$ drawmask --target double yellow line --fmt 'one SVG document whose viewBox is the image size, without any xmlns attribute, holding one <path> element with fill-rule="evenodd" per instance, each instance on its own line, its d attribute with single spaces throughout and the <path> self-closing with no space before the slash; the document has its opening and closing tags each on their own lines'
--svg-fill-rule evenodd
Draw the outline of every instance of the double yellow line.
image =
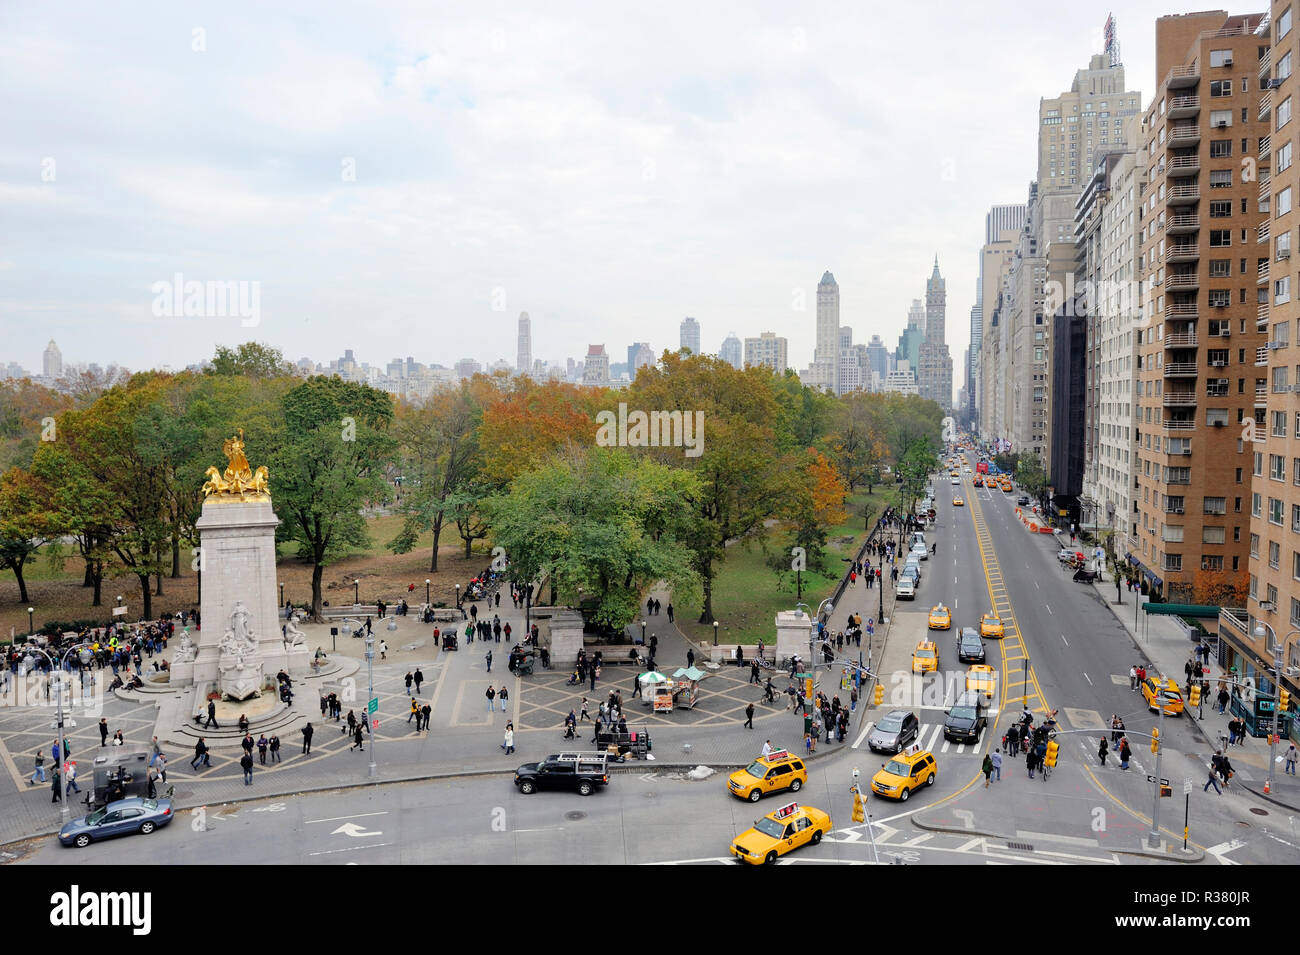
<svg viewBox="0 0 1300 955">
<path fill-rule="evenodd" d="M 1003 631 L 1001 659 L 1002 683 L 999 711 L 1004 712 L 1013 686 L 1020 690 L 1014 695 L 1034 712 L 1050 713 L 1047 702 L 1029 658 L 1029 651 L 1016 621 L 1014 611 L 993 546 L 991 535 L 983 518 L 977 497 L 971 494 L 971 512 L 992 610 L 1003 622 Z M 1012 663 L 1019 664 L 1013 681 L 1010 667 Z"/>
</svg>

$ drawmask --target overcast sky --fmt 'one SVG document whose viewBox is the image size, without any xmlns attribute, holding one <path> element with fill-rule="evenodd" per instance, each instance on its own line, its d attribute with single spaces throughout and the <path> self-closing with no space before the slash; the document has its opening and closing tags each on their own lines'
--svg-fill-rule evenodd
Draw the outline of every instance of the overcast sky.
<svg viewBox="0 0 1300 955">
<path fill-rule="evenodd" d="M 957 366 L 968 343 L 984 215 L 991 204 L 1024 201 L 1035 163 L 1038 98 L 1062 92 L 1101 44 L 1102 23 L 1114 9 L 1130 89 L 1154 92 L 1154 17 L 1184 10 L 1146 1 L 1120 4 L 938 2 L 925 4 L 689 3 L 625 4 L 317 3 L 2 4 L 0 14 L 3 135 L 0 139 L 0 358 L 38 371 L 46 340 L 57 339 L 66 361 L 176 368 L 209 357 L 217 343 L 266 340 L 290 357 L 328 361 L 349 348 L 374 365 L 400 355 L 449 365 L 461 357 L 514 360 L 517 313 L 531 313 L 536 359 L 579 358 L 598 341 L 620 362 L 633 340 L 676 349 L 682 316 L 700 320 L 704 350 L 715 351 L 727 333 L 789 336 L 791 365 L 804 368 L 813 354 L 816 281 L 829 268 L 841 285 L 842 319 L 860 343 L 879 333 L 892 349 L 937 255 L 948 286 L 948 343 Z M 188 280 L 261 283 L 257 326 L 235 317 L 156 316 L 154 287 L 180 273 Z"/>
</svg>

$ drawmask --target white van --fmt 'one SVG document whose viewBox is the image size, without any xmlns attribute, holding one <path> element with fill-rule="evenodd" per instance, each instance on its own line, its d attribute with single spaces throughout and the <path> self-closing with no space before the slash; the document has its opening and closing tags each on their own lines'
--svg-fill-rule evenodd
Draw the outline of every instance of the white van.
<svg viewBox="0 0 1300 955">
<path fill-rule="evenodd" d="M 900 576 L 896 589 L 896 596 L 900 599 L 915 599 L 916 592 L 915 585 L 912 577 L 908 576 Z"/>
</svg>

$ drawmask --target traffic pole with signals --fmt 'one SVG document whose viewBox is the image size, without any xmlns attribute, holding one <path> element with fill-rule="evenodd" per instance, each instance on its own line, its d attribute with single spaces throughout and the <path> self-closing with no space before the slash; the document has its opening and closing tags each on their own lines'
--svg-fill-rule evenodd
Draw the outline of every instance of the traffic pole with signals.
<svg viewBox="0 0 1300 955">
<path fill-rule="evenodd" d="M 1057 764 L 1057 760 L 1059 749 L 1059 744 L 1054 740 L 1050 740 L 1047 745 L 1044 762 L 1047 767 L 1055 768 Z"/>
<path fill-rule="evenodd" d="M 873 692 L 873 701 L 874 705 L 878 706 L 882 704 L 884 699 L 884 692 L 883 685 L 877 683 Z"/>
</svg>

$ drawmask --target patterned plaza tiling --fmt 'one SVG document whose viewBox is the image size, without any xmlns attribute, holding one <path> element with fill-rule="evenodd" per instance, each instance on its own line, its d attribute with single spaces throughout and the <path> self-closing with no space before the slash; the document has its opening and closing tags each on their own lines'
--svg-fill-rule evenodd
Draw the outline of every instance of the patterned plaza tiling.
<svg viewBox="0 0 1300 955">
<path fill-rule="evenodd" d="M 724 666 L 715 671 L 705 671 L 707 676 L 700 681 L 697 705 L 693 708 L 656 713 L 640 698 L 632 699 L 633 678 L 640 672 L 632 668 L 605 665 L 602 675 L 613 678 L 598 680 L 595 692 L 591 691 L 589 682 L 574 686 L 566 685 L 572 671 L 556 670 L 537 670 L 534 675 L 521 678 L 520 725 L 532 728 L 561 727 L 570 709 L 579 715 L 582 696 L 588 697 L 590 713 L 594 719 L 601 701 L 608 701 L 610 690 L 621 691 L 625 716 L 630 724 L 648 724 L 662 726 L 704 726 L 733 724 L 745 721 L 745 707 L 752 701 L 756 706 L 756 717 L 766 712 L 779 711 L 785 706 L 785 674 L 773 674 L 773 682 L 777 689 L 777 704 L 765 708 L 762 704 L 762 686 L 749 684 L 750 667 Z M 772 671 L 762 671 L 763 680 Z M 677 667 L 667 667 L 668 674 Z"/>
</svg>

